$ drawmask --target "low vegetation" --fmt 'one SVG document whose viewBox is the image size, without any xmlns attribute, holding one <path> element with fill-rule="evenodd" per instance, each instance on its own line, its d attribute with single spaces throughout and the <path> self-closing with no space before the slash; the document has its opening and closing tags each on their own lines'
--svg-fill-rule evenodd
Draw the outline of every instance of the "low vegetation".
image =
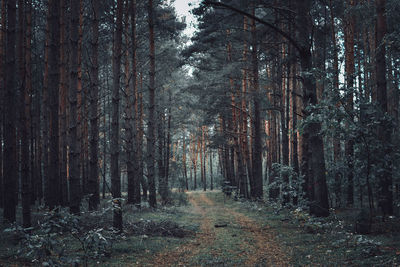
<svg viewBox="0 0 400 267">
<path fill-rule="evenodd" d="M 352 210 L 331 210 L 331 216 L 324 218 L 311 217 L 306 211 L 299 208 L 288 209 L 272 203 L 264 202 L 252 202 L 242 199 L 234 200 L 235 196 L 227 197 L 220 191 L 206 192 L 173 193 L 173 199 L 185 199 L 186 205 L 175 204 L 155 210 L 145 206 L 140 209 L 124 204 L 124 233 L 119 233 L 111 228 L 112 216 L 108 199 L 101 203 L 103 207 L 102 211 L 91 212 L 85 211 L 80 216 L 72 215 L 62 208 L 51 212 L 40 210 L 34 213 L 34 218 L 37 224 L 26 230 L 14 224 L 0 230 L 0 264 L 8 266 L 12 264 L 52 266 L 69 265 L 90 266 L 94 265 L 107 266 L 135 265 L 144 266 L 156 263 L 171 265 L 183 264 L 208 266 L 239 265 L 253 266 L 272 263 L 279 264 L 287 263 L 295 266 L 320 265 L 390 266 L 400 265 L 400 219 L 391 216 L 383 223 L 381 218 L 375 218 L 372 222 L 370 235 L 355 234 L 356 211 Z"/>
</svg>

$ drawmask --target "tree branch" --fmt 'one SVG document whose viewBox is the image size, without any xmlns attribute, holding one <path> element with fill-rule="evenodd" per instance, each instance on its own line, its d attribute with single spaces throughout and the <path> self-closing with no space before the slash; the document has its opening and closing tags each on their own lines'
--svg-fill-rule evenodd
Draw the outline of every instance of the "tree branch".
<svg viewBox="0 0 400 267">
<path fill-rule="evenodd" d="M 204 2 L 205 5 L 209 5 L 218 7 L 222 7 L 243 15 L 260 23 L 270 28 L 283 37 L 288 41 L 297 49 L 299 53 L 303 53 L 304 49 L 287 33 L 283 31 L 274 25 L 251 14 L 241 10 L 235 7 L 219 2 L 218 2 L 206 0 Z"/>
</svg>

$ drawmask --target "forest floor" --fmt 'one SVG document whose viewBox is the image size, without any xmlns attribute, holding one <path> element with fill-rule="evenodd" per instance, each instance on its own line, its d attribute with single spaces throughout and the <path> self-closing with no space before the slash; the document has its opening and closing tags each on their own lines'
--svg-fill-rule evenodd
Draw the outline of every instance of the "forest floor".
<svg viewBox="0 0 400 267">
<path fill-rule="evenodd" d="M 177 247 L 167 249 L 157 254 L 148 261 L 138 262 L 138 265 L 173 266 L 192 266 L 196 265 L 207 266 L 255 266 L 259 265 L 274 266 L 285 266 L 289 264 L 289 256 L 282 249 L 275 239 L 275 234 L 270 230 L 268 226 L 260 224 L 224 201 L 221 201 L 215 193 L 193 192 L 188 192 L 189 200 L 192 207 L 192 213 L 196 220 L 200 225 L 200 232 L 195 235 L 190 241 Z"/>
<path fill-rule="evenodd" d="M 88 266 L 400 266 L 400 240 L 399 221 L 386 222 L 381 229 L 375 227 L 374 232 L 369 235 L 356 235 L 343 214 L 334 213 L 328 218 L 320 219 L 311 217 L 299 210 L 288 210 L 264 203 L 237 201 L 227 197 L 220 191 L 196 191 L 184 193 L 173 193 L 178 200 L 173 205 L 152 210 L 144 205 L 140 210 L 124 205 L 124 234 L 113 240 L 111 252 L 103 257 L 89 259 Z M 38 265 L 29 258 L 16 257 L 16 252 L 20 247 L 12 236 L 5 234 L 0 228 L 0 266 Z M 111 224 L 112 213 L 106 212 L 97 217 L 92 214 L 82 214 L 80 219 L 87 229 L 104 228 Z M 64 255 L 82 259 L 83 251 L 76 239 L 64 236 L 59 237 L 65 246 Z"/>
</svg>

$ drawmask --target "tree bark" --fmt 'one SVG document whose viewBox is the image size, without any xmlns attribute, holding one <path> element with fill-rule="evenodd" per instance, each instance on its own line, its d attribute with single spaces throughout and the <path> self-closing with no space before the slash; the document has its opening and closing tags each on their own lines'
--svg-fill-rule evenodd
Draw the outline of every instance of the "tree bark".
<svg viewBox="0 0 400 267">
<path fill-rule="evenodd" d="M 323 141 L 320 134 L 321 126 L 321 122 L 310 122 L 304 127 L 303 136 L 303 174 L 308 179 L 309 187 L 309 195 L 311 195 L 310 212 L 317 216 L 329 216 L 329 211 L 328 192 L 326 180 L 325 165 L 323 145 Z M 305 25 L 299 28 L 299 40 L 302 47 L 299 52 L 301 67 L 303 73 L 303 113 L 306 120 L 311 115 L 305 110 L 308 106 L 317 104 L 316 85 L 315 78 L 312 73 L 312 55 L 310 50 L 311 46 L 309 45 L 310 39 L 310 28 L 308 16 L 311 9 L 312 0 L 307 0 L 297 3 L 297 11 L 299 16 L 297 25 Z"/>
<path fill-rule="evenodd" d="M 126 49 L 125 54 L 125 92 L 126 96 L 125 107 L 125 122 L 124 126 L 125 130 L 125 137 L 126 141 L 125 144 L 126 158 L 127 156 L 126 165 L 128 185 L 128 200 L 127 202 L 131 204 L 135 203 L 135 182 L 136 176 L 135 169 L 135 164 L 137 164 L 137 160 L 135 159 L 134 146 L 135 140 L 134 131 L 136 131 L 133 126 L 134 105 L 134 101 L 135 95 L 134 88 L 135 77 L 131 82 L 130 63 L 130 53 L 129 49 Z M 132 2 L 129 9 L 128 6 L 128 2 L 126 3 L 125 18 L 125 40 L 126 48 L 130 47 L 129 46 L 128 29 L 129 31 L 129 17 L 131 12 Z M 132 51 L 133 54 L 137 51 Z"/>
<path fill-rule="evenodd" d="M 386 70 L 386 48 L 384 40 L 386 33 L 387 26 L 385 13 L 386 9 L 386 0 L 376 0 L 376 7 L 377 16 L 376 21 L 376 51 L 375 55 L 376 67 L 375 66 L 376 74 L 376 91 L 377 103 L 379 107 L 385 115 L 388 111 Z M 380 189 L 380 194 L 379 205 L 382 209 L 384 214 L 393 215 L 392 170 L 392 160 L 391 158 L 392 154 L 390 146 L 388 143 L 391 138 L 391 127 L 380 126 L 377 131 L 378 135 L 378 139 L 383 145 L 379 159 L 381 161 L 378 168 L 382 168 L 377 173 L 377 177 Z"/>
<path fill-rule="evenodd" d="M 61 205 L 66 206 L 68 203 L 68 176 L 67 178 L 68 170 L 68 161 L 67 152 L 68 148 L 67 131 L 67 89 L 68 91 L 67 82 L 67 73 L 66 69 L 67 64 L 66 51 L 67 43 L 65 34 L 67 29 L 66 24 L 66 13 L 67 6 L 65 0 L 60 0 L 60 151 L 60 174 L 61 196 Z"/>
<path fill-rule="evenodd" d="M 113 80 L 112 103 L 112 111 L 111 134 L 111 188 L 114 208 L 113 217 L 113 227 L 121 231 L 123 227 L 122 222 L 121 197 L 121 183 L 119 163 L 119 154 L 120 148 L 119 139 L 119 98 L 121 66 L 122 30 L 123 4 L 123 0 L 117 0 L 116 28 L 114 34 L 113 64 Z"/>
<path fill-rule="evenodd" d="M 95 0 L 92 0 L 93 18 L 92 26 L 91 57 L 92 62 L 91 69 L 90 105 L 89 111 L 90 127 L 90 170 L 88 187 L 91 195 L 89 201 L 89 210 L 96 210 L 100 202 L 99 189 L 99 172 L 98 168 L 99 160 L 99 139 L 98 116 L 97 110 L 98 108 L 99 86 L 98 54 L 99 32 L 99 23 L 100 13 L 99 2 Z"/>
<path fill-rule="evenodd" d="M 252 174 L 254 185 L 254 190 L 252 193 L 252 197 L 258 199 L 263 199 L 263 188 L 262 165 L 262 147 L 261 128 L 260 105 L 258 97 L 259 89 L 259 73 L 258 69 L 257 40 L 256 22 L 255 19 L 252 19 L 251 29 L 252 51 L 252 68 L 253 76 L 252 83 L 253 119 L 253 131 L 254 139 L 252 153 L 253 151 L 252 160 L 252 166 L 253 170 Z M 253 9 L 253 16 L 255 13 L 255 3 Z"/>
<path fill-rule="evenodd" d="M 165 167 L 164 163 L 165 163 L 164 159 L 165 149 L 164 145 L 165 141 L 164 127 L 165 121 L 165 116 L 163 115 L 163 111 L 159 110 L 158 115 L 159 119 L 157 124 L 158 130 L 158 155 L 157 159 L 159 184 L 159 193 L 161 197 L 162 204 L 165 205 L 167 201 L 167 187 L 165 173 Z"/>
<path fill-rule="evenodd" d="M 3 208 L 4 206 L 4 185 L 3 156 L 3 140 L 4 132 L 5 126 L 4 128 L 5 114 L 4 116 L 5 110 L 5 68 L 5 46 L 6 24 L 6 1 L 1 1 L 1 16 L 0 39 L 0 112 L 1 116 L 0 121 L 0 141 L 1 139 L 0 146 L 0 207 Z"/>
<path fill-rule="evenodd" d="M 48 190 L 50 190 L 49 195 L 48 204 L 51 209 L 61 204 L 59 162 L 59 84 L 60 80 L 59 65 L 59 55 L 60 29 L 59 25 L 60 3 L 58 0 L 50 0 L 49 3 L 49 60 L 48 62 L 49 72 L 48 88 L 49 96 L 49 163 L 48 174 L 49 186 Z"/>
<path fill-rule="evenodd" d="M 71 0 L 70 29 L 70 75 L 69 98 L 70 109 L 69 114 L 69 165 L 70 211 L 75 214 L 79 214 L 81 197 L 80 190 L 80 170 L 79 166 L 80 154 L 80 143 L 78 142 L 77 123 L 78 116 L 77 115 L 77 105 L 78 83 L 78 53 L 79 31 L 79 24 L 80 0 Z"/>
<path fill-rule="evenodd" d="M 16 39 L 16 1 L 7 1 L 6 6 L 7 4 L 6 43 L 6 49 L 5 58 L 7 69 L 6 67 L 5 98 L 5 110 L 4 129 L 6 129 L 4 136 L 4 155 L 8 155 L 4 160 L 4 186 L 7 190 L 4 191 L 4 220 L 8 222 L 15 222 L 16 218 L 16 204 L 15 194 L 17 190 L 16 186 L 18 177 L 17 174 L 17 160 L 16 156 L 17 152 L 16 133 L 16 109 L 15 105 L 16 101 L 16 79 L 15 75 L 16 71 L 16 53 L 15 49 Z"/>
<path fill-rule="evenodd" d="M 148 0 L 148 17 L 149 39 L 149 48 L 150 46 L 149 55 L 150 66 L 149 73 L 149 110 L 148 121 L 147 144 L 147 166 L 148 174 L 149 196 L 149 203 L 152 208 L 156 207 L 156 197 L 155 174 L 155 109 L 155 55 L 154 27 L 154 13 L 153 0 Z"/>
<path fill-rule="evenodd" d="M 138 90 L 137 67 L 137 48 L 136 25 L 136 16 L 137 9 L 136 0 L 132 0 L 131 11 L 131 36 L 132 50 L 131 54 L 132 60 L 132 73 L 131 77 L 133 89 L 134 107 L 133 130 L 133 148 L 135 157 L 134 168 L 134 178 L 133 182 L 134 192 L 134 203 L 139 207 L 141 202 L 140 189 L 140 181 L 142 178 L 141 170 L 142 160 L 141 156 L 142 152 L 142 139 L 138 139 L 140 138 L 139 119 L 140 119 L 139 108 L 139 94 Z"/>
<path fill-rule="evenodd" d="M 354 43 L 355 25 L 355 20 L 351 13 L 346 17 L 345 40 L 345 45 L 346 55 L 345 59 L 346 63 L 346 75 L 347 95 L 346 108 L 347 112 L 350 116 L 349 120 L 352 121 L 354 120 L 353 115 L 353 111 L 354 107 L 353 98 L 355 71 Z M 348 168 L 347 173 L 347 206 L 353 206 L 354 202 L 354 172 L 353 168 L 354 146 L 354 140 L 350 137 L 347 141 L 345 147 L 345 152 L 346 152 Z M 351 9 L 355 4 L 354 0 L 347 0 L 348 4 Z"/>
</svg>

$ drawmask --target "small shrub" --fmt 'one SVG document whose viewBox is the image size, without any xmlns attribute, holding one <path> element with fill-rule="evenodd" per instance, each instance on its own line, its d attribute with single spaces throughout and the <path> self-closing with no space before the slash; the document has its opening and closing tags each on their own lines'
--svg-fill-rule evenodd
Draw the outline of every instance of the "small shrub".
<svg viewBox="0 0 400 267">
<path fill-rule="evenodd" d="M 98 258 L 110 255 L 112 246 L 112 232 L 107 232 L 103 228 L 85 231 L 78 216 L 69 213 L 67 209 L 61 208 L 56 208 L 55 210 L 45 213 L 45 218 L 33 227 L 25 229 L 17 225 L 13 225 L 3 231 L 13 234 L 18 238 L 20 246 L 17 257 L 31 261 L 33 263 L 45 266 L 74 265 L 82 263 L 86 266 L 89 258 Z M 79 243 L 80 247 L 84 253 L 83 255 L 73 254 L 67 251 L 68 249 L 67 244 L 71 244 L 65 240 L 72 239 Z"/>
</svg>

